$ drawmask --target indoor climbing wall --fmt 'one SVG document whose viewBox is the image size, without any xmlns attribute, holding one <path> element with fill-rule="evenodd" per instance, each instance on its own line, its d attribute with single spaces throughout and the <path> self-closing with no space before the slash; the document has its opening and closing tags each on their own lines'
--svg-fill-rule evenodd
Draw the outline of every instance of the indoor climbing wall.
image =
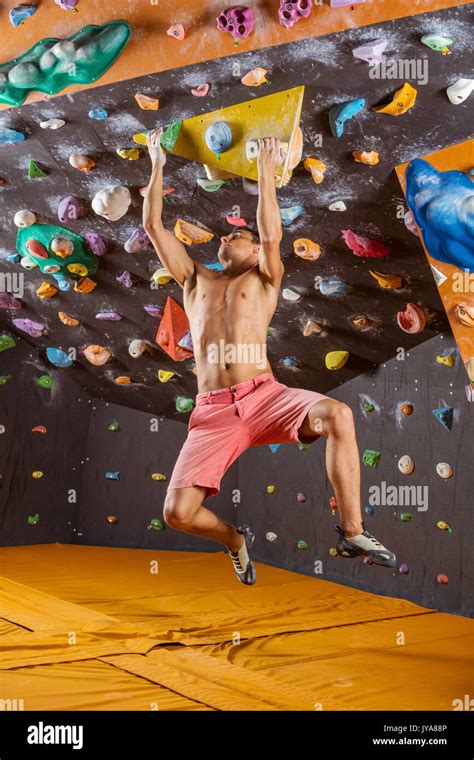
<svg viewBox="0 0 474 760">
<path fill-rule="evenodd" d="M 474 428 L 473 406 L 465 392 L 466 378 L 462 360 L 453 337 L 448 333 L 437 337 L 362 375 L 333 392 L 331 396 L 349 405 L 354 412 L 362 474 L 362 507 L 366 528 L 397 554 L 397 564 L 393 571 L 332 555 L 338 535 L 334 528 L 339 522 L 333 492 L 325 474 L 325 442 L 318 441 L 311 445 L 283 444 L 279 447 L 257 447 L 244 453 L 238 462 L 239 503 L 236 524 L 249 523 L 256 534 L 252 557 L 262 562 L 389 596 L 409 599 L 427 607 L 472 616 L 473 578 L 469 570 L 471 537 L 474 529 L 470 458 Z"/>
<path fill-rule="evenodd" d="M 14 304 L 3 301 L 2 317 L 11 331 L 20 334 L 96 398 L 178 419 L 187 419 L 196 391 L 192 346 L 184 320 L 165 314 L 165 327 L 178 326 L 179 355 L 166 352 L 157 336 L 166 305 L 179 313 L 183 292 L 162 268 L 141 227 L 141 190 L 149 180 L 150 165 L 145 149 L 133 136 L 158 124 L 174 123 L 250 101 L 250 106 L 266 96 L 305 87 L 300 121 L 303 139 L 302 160 L 277 194 L 285 223 L 282 252 L 285 268 L 281 298 L 269 332 L 269 359 L 281 382 L 326 392 L 394 356 L 400 344 L 409 349 L 446 328 L 448 323 L 394 169 L 406 160 L 464 139 L 473 99 L 454 107 L 445 93 L 448 86 L 469 71 L 469 8 L 452 9 L 278 46 L 112 84 L 5 111 L 0 119 L 7 140 L 0 148 L 0 175 L 2 179 L 2 272 L 10 276 L 24 275 L 24 294 Z M 200 163 L 170 154 L 165 169 L 165 224 L 172 230 L 179 221 L 200 227 L 199 242 L 189 247 L 191 255 L 209 267 L 218 268 L 218 240 L 237 216 L 254 226 L 257 200 L 254 186 L 238 177 L 212 182 Z M 419 62 L 411 86 L 402 79 L 372 77 L 367 59 L 381 51 L 359 49 L 374 39 L 384 39 L 385 56 Z M 441 29 L 453 39 L 451 55 L 443 54 L 430 37 Z M 108 188 L 118 185 L 110 218 Z M 272 110 L 268 110 L 268 129 L 272 130 Z"/>
</svg>

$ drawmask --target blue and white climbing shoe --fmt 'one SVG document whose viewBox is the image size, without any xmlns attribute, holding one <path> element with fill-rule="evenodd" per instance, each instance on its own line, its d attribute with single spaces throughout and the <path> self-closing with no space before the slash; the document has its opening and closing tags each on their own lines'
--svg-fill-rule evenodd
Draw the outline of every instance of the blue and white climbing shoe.
<svg viewBox="0 0 474 760">
<path fill-rule="evenodd" d="M 371 534 L 366 530 L 363 521 L 362 524 L 363 532 L 353 537 L 349 538 L 344 536 L 344 532 L 338 525 L 334 528 L 340 535 L 336 548 L 337 554 L 342 557 L 351 558 L 359 556 L 363 556 L 369 564 L 377 564 L 389 567 L 394 567 L 396 562 L 396 555 L 387 549 Z"/>
<path fill-rule="evenodd" d="M 238 552 L 228 552 L 232 560 L 235 573 L 240 582 L 247 585 L 253 585 L 256 581 L 256 571 L 248 555 L 248 550 L 254 541 L 255 536 L 248 525 L 243 525 L 236 530 L 244 536 L 244 542 Z"/>
</svg>

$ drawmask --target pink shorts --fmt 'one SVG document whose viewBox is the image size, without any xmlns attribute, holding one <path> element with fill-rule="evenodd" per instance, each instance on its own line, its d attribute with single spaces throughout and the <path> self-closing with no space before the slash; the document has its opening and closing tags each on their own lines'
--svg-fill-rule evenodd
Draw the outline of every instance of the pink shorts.
<svg viewBox="0 0 474 760">
<path fill-rule="evenodd" d="M 227 470 L 243 451 L 251 447 L 279 443 L 311 443 L 321 437 L 317 434 L 307 437 L 299 436 L 298 431 L 311 407 L 317 402 L 329 398 L 313 391 L 288 387 L 278 381 L 272 373 L 263 373 L 250 380 L 226 388 L 196 394 L 196 404 L 188 423 L 188 435 L 177 460 L 167 490 L 197 485 L 207 487 L 206 498 L 219 493 L 221 480 Z"/>
</svg>

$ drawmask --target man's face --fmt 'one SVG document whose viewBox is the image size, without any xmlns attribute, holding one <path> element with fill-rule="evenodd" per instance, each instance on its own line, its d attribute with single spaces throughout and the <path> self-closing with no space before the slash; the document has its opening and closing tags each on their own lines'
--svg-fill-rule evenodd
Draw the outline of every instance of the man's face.
<svg viewBox="0 0 474 760">
<path fill-rule="evenodd" d="M 252 240 L 252 233 L 248 230 L 235 229 L 229 234 L 221 237 L 221 244 L 218 253 L 219 260 L 223 263 L 229 261 L 236 262 L 242 262 L 253 257 L 257 261 L 260 246 Z"/>
</svg>

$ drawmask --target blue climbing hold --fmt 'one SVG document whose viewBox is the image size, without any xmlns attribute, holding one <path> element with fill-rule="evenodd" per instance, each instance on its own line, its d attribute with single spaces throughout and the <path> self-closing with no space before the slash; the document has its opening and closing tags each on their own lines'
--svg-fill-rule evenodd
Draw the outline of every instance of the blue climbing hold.
<svg viewBox="0 0 474 760">
<path fill-rule="evenodd" d="M 371 506 L 366 506 L 364 509 L 365 513 L 371 516 L 373 516 L 375 509 Z"/>
<path fill-rule="evenodd" d="M 19 253 L 14 252 L 16 253 L 11 253 L 7 255 L 5 259 L 7 263 L 10 263 L 15 264 L 19 262 L 21 258 Z"/>
<path fill-rule="evenodd" d="M 349 289 L 349 284 L 337 278 L 325 278 L 320 281 L 319 285 L 319 289 L 322 294 L 328 296 L 342 296 L 346 295 Z"/>
<path fill-rule="evenodd" d="M 332 134 L 336 137 L 341 137 L 344 131 L 345 122 L 357 115 L 365 106 L 366 102 L 364 98 L 359 98 L 333 107 L 330 109 L 329 116 L 329 121 Z"/>
<path fill-rule="evenodd" d="M 35 6 L 27 5 L 17 5 L 9 11 L 9 17 L 11 22 L 14 27 L 16 27 L 26 18 L 33 16 L 37 9 Z"/>
<path fill-rule="evenodd" d="M 280 364 L 283 366 L 298 366 L 298 360 L 292 357 L 285 357 L 280 360 Z"/>
<path fill-rule="evenodd" d="M 23 141 L 26 139 L 24 133 L 2 126 L 0 129 L 0 144 L 15 144 Z"/>
<path fill-rule="evenodd" d="M 301 214 L 304 210 L 304 207 L 301 205 L 296 205 L 294 206 L 280 209 L 282 225 L 284 226 L 288 226 L 294 222 Z"/>
<path fill-rule="evenodd" d="M 73 363 L 73 359 L 71 359 L 67 353 L 61 349 L 56 348 L 52 347 L 48 347 L 46 350 L 47 357 L 50 363 L 57 367 L 64 368 L 71 366 Z"/>
<path fill-rule="evenodd" d="M 269 447 L 272 453 L 276 453 L 276 451 L 280 448 L 281 444 L 269 444 Z"/>
<path fill-rule="evenodd" d="M 210 125 L 206 131 L 205 138 L 207 147 L 216 154 L 219 155 L 229 149 L 232 144 L 232 131 L 226 122 L 220 121 Z"/>
<path fill-rule="evenodd" d="M 105 474 L 105 478 L 110 480 L 114 480 L 118 481 L 120 478 L 120 472 L 118 471 L 107 471 Z"/>
<path fill-rule="evenodd" d="M 471 178 L 464 172 L 456 170 L 441 172 L 422 159 L 416 159 L 411 162 L 406 171 L 407 193 L 407 201 L 417 224 L 421 231 L 428 253 L 438 261 L 474 272 L 474 186 Z"/>
<path fill-rule="evenodd" d="M 96 120 L 103 120 L 107 119 L 109 115 L 107 110 L 103 108 L 94 108 L 96 109 L 91 109 L 88 114 L 89 118 Z"/>
<path fill-rule="evenodd" d="M 71 281 L 66 275 L 54 273 L 53 276 L 56 281 L 59 290 L 63 292 L 69 291 L 71 287 Z"/>
<path fill-rule="evenodd" d="M 432 410 L 432 412 L 435 417 L 442 425 L 446 430 L 451 431 L 453 422 L 453 407 L 445 407 L 441 408 Z"/>
<path fill-rule="evenodd" d="M 218 261 L 216 262 L 211 263 L 206 264 L 205 262 L 204 266 L 209 270 L 214 271 L 223 271 L 224 268 L 222 264 Z"/>
</svg>

